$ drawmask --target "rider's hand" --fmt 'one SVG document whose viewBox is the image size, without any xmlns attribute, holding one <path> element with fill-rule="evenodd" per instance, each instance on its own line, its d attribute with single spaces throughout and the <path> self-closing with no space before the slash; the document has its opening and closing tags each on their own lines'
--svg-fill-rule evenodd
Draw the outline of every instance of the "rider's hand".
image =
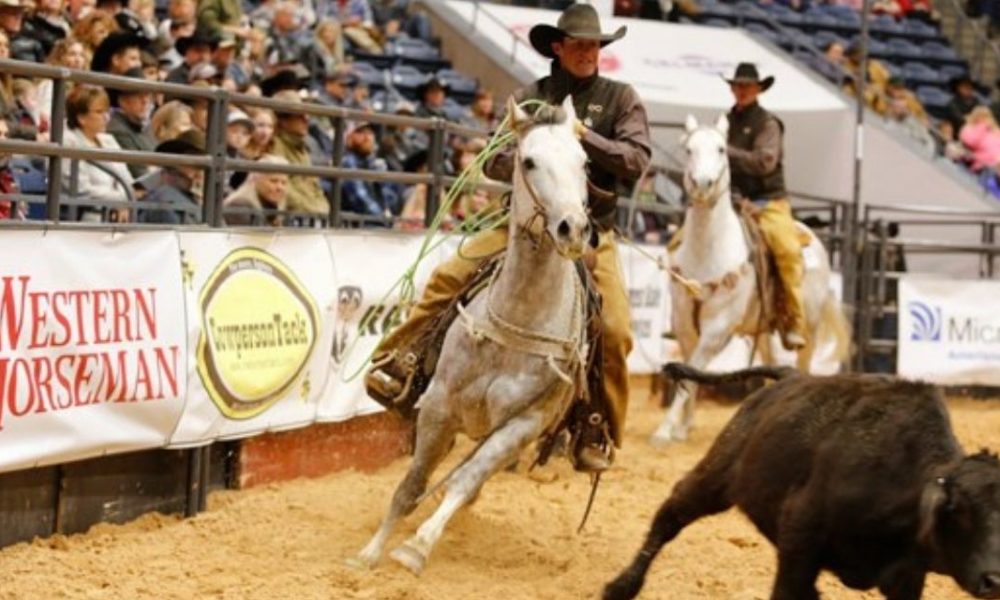
<svg viewBox="0 0 1000 600">
<path fill-rule="evenodd" d="M 574 133 L 578 139 L 582 140 L 588 129 L 583 123 L 583 122 L 578 119 L 574 123 Z"/>
</svg>

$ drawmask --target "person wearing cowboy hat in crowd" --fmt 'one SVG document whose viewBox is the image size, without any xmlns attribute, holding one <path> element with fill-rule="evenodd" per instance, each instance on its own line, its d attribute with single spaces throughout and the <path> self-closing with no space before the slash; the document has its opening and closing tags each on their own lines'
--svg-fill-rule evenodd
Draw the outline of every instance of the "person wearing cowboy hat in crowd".
<svg viewBox="0 0 1000 600">
<path fill-rule="evenodd" d="M 113 136 L 122 150 L 131 150 L 153 152 L 157 144 L 155 139 L 146 129 L 152 105 L 152 96 L 150 92 L 135 90 L 119 90 L 109 89 L 108 93 L 112 110 L 106 131 Z M 150 170 L 150 166 L 135 163 L 127 165 L 133 177 L 137 179 L 147 174 Z M 125 72 L 124 77 L 145 80 L 142 68 L 133 68 Z"/>
<path fill-rule="evenodd" d="M 967 116 L 980 102 L 975 92 L 975 83 L 966 73 L 952 78 L 949 82 L 949 86 L 953 94 L 951 101 L 945 107 L 945 118 L 952 123 L 955 131 L 960 131 L 966 121 Z"/>
<path fill-rule="evenodd" d="M 734 199 L 742 198 L 763 206 L 757 218 L 765 243 L 772 252 L 783 292 L 784 310 L 779 326 L 784 346 L 790 350 L 798 350 L 806 345 L 807 328 L 802 301 L 801 286 L 803 271 L 800 236 L 792 214 L 783 172 L 783 122 L 758 104 L 758 97 L 774 84 L 774 76 L 761 79 L 756 65 L 749 63 L 739 63 L 732 78 L 726 79 L 735 101 L 728 115 L 728 154 L 730 165 L 732 191 Z"/>
<path fill-rule="evenodd" d="M 46 53 L 42 44 L 25 30 L 24 21 L 24 14 L 28 6 L 21 0 L 0 0 L 0 26 L 8 36 L 10 48 L 9 52 L 12 59 L 41 63 L 45 62 Z"/>
<path fill-rule="evenodd" d="M 183 62 L 167 74 L 166 81 L 172 83 L 187 84 L 190 80 L 191 69 L 196 65 L 210 62 L 214 51 L 218 45 L 218 38 L 202 30 L 197 30 L 191 35 L 179 38 L 175 43 L 176 50 L 183 58 Z"/>
<path fill-rule="evenodd" d="M 276 121 L 275 130 L 269 153 L 285 158 L 292 165 L 312 165 L 311 150 L 308 133 L 309 127 L 309 117 L 301 112 L 286 112 L 275 108 Z M 325 217 L 329 214 L 329 203 L 320 185 L 317 177 L 305 175 L 290 175 L 289 180 L 289 188 L 287 200 L 287 207 L 289 211 Z M 296 90 L 285 89 L 274 94 L 273 99 L 300 105 L 302 101 L 300 93 Z"/>
<path fill-rule="evenodd" d="M 432 77 L 417 87 L 417 95 L 421 101 L 417 109 L 416 116 L 426 118 L 433 117 L 437 117 L 448 120 L 448 118 L 443 109 L 448 91 L 448 87 L 446 83 L 436 77 Z"/>
<path fill-rule="evenodd" d="M 646 112 L 636 91 L 631 86 L 602 77 L 597 71 L 600 49 L 626 35 L 625 26 L 612 33 L 603 33 L 597 11 L 588 4 L 572 4 L 560 16 L 556 26 L 536 25 L 528 35 L 535 50 L 552 61 L 551 74 L 515 93 L 515 100 L 538 99 L 557 105 L 571 94 L 579 120 L 573 126 L 589 159 L 589 209 L 598 226 L 593 275 L 602 298 L 603 360 L 603 400 L 601 409 L 576 410 L 581 421 L 587 422 L 573 451 L 575 468 L 596 473 L 609 467 L 612 457 L 610 443 L 620 447 L 628 398 L 628 376 L 626 358 L 632 347 L 629 305 L 622 278 L 613 228 L 619 190 L 630 190 L 650 163 L 651 147 Z M 413 371 L 408 360 L 414 352 L 422 362 L 421 351 L 413 345 L 478 269 L 479 263 L 457 256 L 437 267 L 419 303 L 411 311 L 407 321 L 390 333 L 373 355 L 373 367 L 365 378 L 370 396 L 392 399 L 400 381 Z M 507 227 L 484 231 L 467 241 L 464 256 L 488 256 L 507 247 Z M 515 149 L 510 148 L 491 159 L 485 168 L 485 175 L 496 180 L 511 181 Z M 407 404 L 411 393 L 400 399 Z"/>
<path fill-rule="evenodd" d="M 122 75 L 134 68 L 141 68 L 141 50 L 150 44 L 149 40 L 130 31 L 116 31 L 109 34 L 97 47 L 91 61 L 91 70 L 97 72 L 104 72 L 115 75 Z"/>
<path fill-rule="evenodd" d="M 204 181 L 204 174 L 201 168 L 184 166 L 168 166 L 161 169 L 155 185 L 143 198 L 142 203 L 153 208 L 139 210 L 139 221 L 145 223 L 155 223 L 175 225 L 201 222 L 200 190 Z M 156 146 L 155 151 L 161 153 L 192 155 L 206 155 L 205 134 L 200 130 L 192 128 L 181 132 L 177 137 L 163 142 Z"/>
</svg>

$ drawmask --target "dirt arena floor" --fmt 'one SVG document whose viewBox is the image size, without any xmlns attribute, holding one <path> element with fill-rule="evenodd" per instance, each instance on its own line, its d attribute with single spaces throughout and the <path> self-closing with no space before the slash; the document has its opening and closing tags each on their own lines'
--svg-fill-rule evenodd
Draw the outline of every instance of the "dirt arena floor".
<svg viewBox="0 0 1000 600">
<path fill-rule="evenodd" d="M 124 526 L 98 525 L 84 535 L 49 538 L 0 550 L 0 599 L 271 599 L 504 600 L 597 598 L 602 585 L 631 559 L 657 507 L 677 479 L 695 464 L 735 407 L 702 402 L 698 428 L 689 444 L 655 452 L 645 441 L 662 415 L 639 389 L 634 399 L 626 447 L 599 490 L 595 509 L 583 534 L 575 534 L 588 492 L 588 479 L 572 473 L 563 461 L 532 473 L 501 473 L 485 487 L 478 503 L 457 515 L 437 547 L 423 575 L 417 578 L 387 558 L 377 570 L 360 572 L 344 566 L 344 560 L 360 549 L 376 528 L 394 488 L 408 464 L 403 458 L 375 475 L 350 472 L 238 492 L 213 493 L 209 511 L 191 520 L 150 514 Z M 695 524 L 664 550 L 653 568 L 642 599 L 767 599 L 776 561 L 772 548 L 742 516 L 733 511 Z M 955 400 L 950 405 L 956 430 L 968 450 L 999 443 L 1000 401 Z M 967 597 L 948 579 L 931 575 L 924 599 L 939 600 Z M 820 585 L 826 599 L 879 598 L 846 589 L 834 579 L 825 575 Z M 406 539 L 434 506 L 430 503 L 405 521 L 391 541 L 390 548 Z"/>
</svg>

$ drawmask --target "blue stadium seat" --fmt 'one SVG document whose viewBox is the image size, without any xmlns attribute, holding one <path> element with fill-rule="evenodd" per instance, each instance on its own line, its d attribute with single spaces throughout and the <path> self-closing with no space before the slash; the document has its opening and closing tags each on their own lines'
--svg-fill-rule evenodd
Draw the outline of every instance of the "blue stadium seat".
<svg viewBox="0 0 1000 600">
<path fill-rule="evenodd" d="M 432 73 L 442 68 L 447 68 L 451 66 L 450 62 L 442 58 L 438 49 L 424 40 L 407 38 L 395 40 L 389 49 L 389 53 L 399 58 L 405 64 L 414 66 L 426 73 Z"/>
<path fill-rule="evenodd" d="M 937 118 L 943 118 L 947 104 L 951 101 L 951 95 L 935 86 L 919 86 L 915 92 L 917 97 L 931 115 Z"/>
<path fill-rule="evenodd" d="M 371 54 L 358 49 L 352 49 L 347 52 L 353 57 L 355 62 L 361 62 L 370 64 L 379 69 L 388 69 L 395 65 L 398 61 L 397 57 L 385 54 Z"/>
<path fill-rule="evenodd" d="M 823 49 L 832 42 L 836 42 L 841 44 L 846 49 L 848 45 L 848 42 L 836 33 L 829 31 L 819 31 L 812 38 L 812 42 L 814 46 L 820 49 Z"/>
<path fill-rule="evenodd" d="M 946 82 L 952 78 L 967 74 L 967 69 L 963 66 L 952 64 L 940 66 L 938 70 L 942 77 L 943 81 Z"/>
<path fill-rule="evenodd" d="M 941 79 L 940 72 L 924 63 L 918 62 L 908 62 L 903 65 L 902 74 L 908 86 L 914 88 L 923 85 L 936 85 L 947 82 Z"/>
<path fill-rule="evenodd" d="M 391 77 L 392 85 L 403 94 L 409 97 L 414 97 L 417 88 L 428 80 L 428 75 L 424 73 L 419 69 L 412 65 L 405 64 L 395 65 L 391 71 Z"/>
<path fill-rule="evenodd" d="M 379 89 L 385 88 L 385 75 L 382 69 L 370 62 L 356 61 L 351 64 L 352 71 L 360 80 L 368 85 L 373 91 Z"/>
<path fill-rule="evenodd" d="M 895 57 L 902 60 L 919 59 L 923 57 L 924 53 L 921 47 L 905 39 L 899 38 L 894 38 L 886 42 L 887 49 L 890 56 Z"/>
<path fill-rule="evenodd" d="M 728 28 L 733 28 L 733 23 L 723 18 L 713 17 L 702 20 L 702 25 L 711 27 Z"/>
<path fill-rule="evenodd" d="M 958 63 L 962 60 L 957 53 L 954 48 L 941 42 L 934 41 L 924 42 L 921 47 L 924 55 L 928 60 L 939 62 L 949 62 Z"/>
<path fill-rule="evenodd" d="M 449 96 L 445 100 L 441 108 L 447 119 L 451 121 L 462 121 L 468 113 L 468 110 L 453 98 Z"/>
<path fill-rule="evenodd" d="M 932 39 L 939 39 L 942 37 L 939 30 L 934 26 L 922 21 L 915 19 L 906 19 L 901 23 L 903 28 L 909 37 L 913 38 Z"/>
<path fill-rule="evenodd" d="M 437 72 L 437 78 L 448 85 L 450 96 L 454 97 L 460 102 L 468 103 L 472 101 L 478 88 L 478 82 L 475 80 L 453 69 L 442 69 Z"/>
</svg>

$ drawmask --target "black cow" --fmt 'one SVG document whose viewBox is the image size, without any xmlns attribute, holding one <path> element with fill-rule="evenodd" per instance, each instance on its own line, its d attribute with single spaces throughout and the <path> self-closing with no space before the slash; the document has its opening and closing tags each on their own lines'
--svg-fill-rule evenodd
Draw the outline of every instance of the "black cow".
<svg viewBox="0 0 1000 600">
<path fill-rule="evenodd" d="M 672 376 L 712 385 L 759 375 L 780 380 L 748 396 L 696 468 L 678 483 L 657 514 L 643 546 L 629 567 L 604 589 L 605 600 L 633 599 L 642 587 L 647 570 L 658 551 L 692 521 L 738 506 L 778 550 L 778 567 L 771 600 L 818 600 L 815 580 L 823 568 L 835 573 L 846 586 L 862 590 L 876 587 L 890 600 L 919 600 L 928 571 L 946 574 L 977 598 L 1000 598 L 1000 460 L 985 451 L 966 456 L 954 435 L 940 392 L 931 385 L 883 376 L 847 374 L 828 377 L 797 375 L 792 370 L 762 367 L 726 374 L 708 374 L 675 363 L 666 367 Z"/>
</svg>

